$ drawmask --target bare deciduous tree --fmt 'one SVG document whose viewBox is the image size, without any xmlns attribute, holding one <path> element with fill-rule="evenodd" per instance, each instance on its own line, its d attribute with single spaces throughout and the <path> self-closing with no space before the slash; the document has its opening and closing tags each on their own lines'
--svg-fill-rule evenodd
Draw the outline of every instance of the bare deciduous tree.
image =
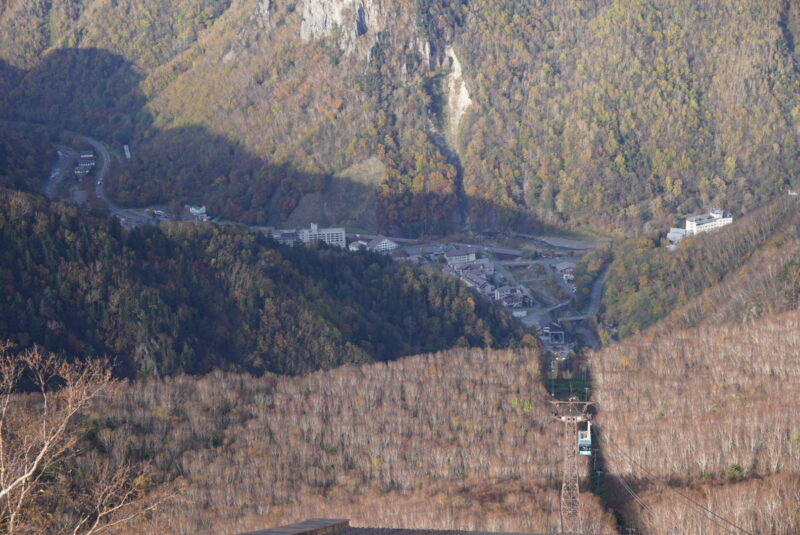
<svg viewBox="0 0 800 535">
<path fill-rule="evenodd" d="M 13 352 L 6 342 L 0 345 L 0 530 L 10 534 L 44 529 L 56 522 L 60 531 L 87 535 L 121 523 L 154 506 L 146 505 L 135 481 L 142 469 L 129 463 L 115 468 L 105 466 L 91 482 L 78 489 L 67 483 L 67 490 L 61 488 L 68 463 L 77 457 L 80 434 L 76 419 L 99 396 L 114 386 L 109 365 L 106 361 L 66 362 L 37 348 L 18 353 Z M 57 520 L 52 514 L 59 497 L 69 505 L 70 512 Z M 23 384 L 27 392 L 19 392 Z"/>
</svg>

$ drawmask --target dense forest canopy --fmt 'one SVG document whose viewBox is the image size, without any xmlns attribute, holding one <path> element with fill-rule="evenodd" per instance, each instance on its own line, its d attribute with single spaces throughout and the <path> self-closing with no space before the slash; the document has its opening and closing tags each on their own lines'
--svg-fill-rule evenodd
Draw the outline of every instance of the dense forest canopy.
<svg viewBox="0 0 800 535">
<path fill-rule="evenodd" d="M 109 185 L 120 202 L 138 205 L 171 200 L 206 202 L 214 212 L 246 222 L 283 221 L 320 196 L 336 206 L 343 197 L 378 200 L 376 214 L 363 224 L 410 233 L 515 225 L 582 224 L 637 231 L 668 225 L 673 219 L 715 204 L 741 215 L 782 192 L 798 173 L 798 61 L 795 44 L 800 8 L 792 1 L 571 0 L 567 2 L 406 0 L 384 4 L 367 0 L 359 15 L 352 2 L 325 0 L 307 6 L 303 0 L 186 1 L 19 1 L 0 6 L 0 87 L 14 79 L 3 115 L 95 134 L 113 144 L 130 143 L 135 157 Z M 377 159 L 381 163 L 353 178 L 346 171 Z M 333 221 L 346 216 L 340 208 L 327 216 Z"/>
<path fill-rule="evenodd" d="M 722 319 L 742 321 L 797 308 L 800 283 L 796 268 L 800 253 L 797 242 L 800 231 L 800 204 L 796 197 L 784 196 L 724 228 L 684 239 L 673 252 L 659 239 L 641 237 L 623 241 L 614 246 L 603 293 L 603 323 L 622 338 L 645 329 L 671 313 L 674 327 L 691 327 L 706 317 L 716 315 L 718 324 Z M 597 257 L 606 253 L 600 250 L 586 257 L 578 272 L 581 277 L 588 267 L 600 268 Z"/>
<path fill-rule="evenodd" d="M 5 123 L 0 120 L 0 187 L 16 190 L 41 193 L 43 181 L 50 173 L 55 160 L 56 150 L 53 144 L 57 138 L 50 129 L 42 127 L 32 127 L 15 123 Z"/>
<path fill-rule="evenodd" d="M 246 370 L 255 373 L 301 373 L 345 364 L 383 360 L 456 346 L 502 347 L 518 343 L 521 330 L 509 316 L 474 294 L 458 281 L 435 271 L 402 265 L 375 253 L 349 253 L 338 250 L 280 246 L 254 234 L 224 226 L 177 224 L 124 231 L 114 219 L 83 215 L 77 208 L 47 203 L 30 195 L 0 190 L 0 284 L 3 290 L 0 305 L 0 333 L 25 347 L 35 343 L 69 355 L 106 354 L 117 358 L 118 372 L 127 375 L 145 374 L 204 373 L 216 368 Z"/>
</svg>

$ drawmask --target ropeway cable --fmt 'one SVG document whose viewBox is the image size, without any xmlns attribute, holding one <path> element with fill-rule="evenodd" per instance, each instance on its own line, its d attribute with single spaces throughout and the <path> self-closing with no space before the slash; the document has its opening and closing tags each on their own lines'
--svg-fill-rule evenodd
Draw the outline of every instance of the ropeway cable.
<svg viewBox="0 0 800 535">
<path fill-rule="evenodd" d="M 658 516 L 653 509 L 646 504 L 633 490 L 625 481 L 622 477 L 617 478 L 617 480 L 623 487 L 640 506 L 642 509 L 651 514 L 654 519 L 658 522 L 660 521 Z"/>
<path fill-rule="evenodd" d="M 698 502 L 680 492 L 666 484 L 666 488 L 692 504 L 732 527 L 747 535 L 755 535 L 704 506 Z M 641 471 L 652 477 L 656 477 L 640 464 L 635 461 L 618 447 L 607 443 L 610 446 L 618 453 L 625 457 L 632 465 L 636 465 Z M 735 533 L 724 526 L 722 527 L 728 531 Z"/>
</svg>

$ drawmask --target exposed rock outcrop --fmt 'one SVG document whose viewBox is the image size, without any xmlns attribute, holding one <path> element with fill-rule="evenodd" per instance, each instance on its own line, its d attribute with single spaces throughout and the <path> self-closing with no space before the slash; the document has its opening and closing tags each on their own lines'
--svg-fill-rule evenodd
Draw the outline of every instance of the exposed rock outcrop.
<svg viewBox="0 0 800 535">
<path fill-rule="evenodd" d="M 348 53 L 354 52 L 360 38 L 369 34 L 373 34 L 373 39 L 367 39 L 371 46 L 375 34 L 383 28 L 385 18 L 381 2 L 374 0 L 304 0 L 303 15 L 301 27 L 301 40 L 308 41 L 338 34 L 339 45 Z"/>
<path fill-rule="evenodd" d="M 259 13 L 263 18 L 268 20 L 269 18 L 271 6 L 271 0 L 260 0 L 258 6 Z"/>
<path fill-rule="evenodd" d="M 451 71 L 447 77 L 447 107 L 446 116 L 447 120 L 446 129 L 446 135 L 449 143 L 456 148 L 458 147 L 458 130 L 462 119 L 465 113 L 472 103 L 471 99 L 463 78 L 461 65 L 452 47 L 447 47 L 445 56 L 451 60 Z"/>
</svg>

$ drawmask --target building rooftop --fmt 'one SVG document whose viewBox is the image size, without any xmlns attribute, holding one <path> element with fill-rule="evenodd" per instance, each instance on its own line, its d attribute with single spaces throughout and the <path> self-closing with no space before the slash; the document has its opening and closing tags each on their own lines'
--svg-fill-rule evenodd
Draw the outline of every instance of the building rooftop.
<svg viewBox="0 0 800 535">
<path fill-rule="evenodd" d="M 687 222 L 692 222 L 701 224 L 718 219 L 723 218 L 728 218 L 732 215 L 719 209 L 712 209 L 709 213 L 693 216 L 687 218 Z"/>
<path fill-rule="evenodd" d="M 715 218 L 710 214 L 700 214 L 702 215 L 692 216 L 687 218 L 687 221 L 697 223 L 701 223 L 713 220 Z"/>
<path fill-rule="evenodd" d="M 394 241 L 382 235 L 378 235 L 368 242 L 367 248 L 371 249 L 378 246 L 380 244 L 385 241 L 388 241 L 396 245 L 398 245 Z"/>
<path fill-rule="evenodd" d="M 472 273 L 464 273 L 463 276 L 464 280 L 477 287 L 481 288 L 488 285 L 488 281 L 479 275 L 476 275 Z"/>
<path fill-rule="evenodd" d="M 311 519 L 298 523 L 264 530 L 245 533 L 240 535 L 377 535 L 500 535 L 492 532 L 449 530 L 403 529 L 392 528 L 350 527 L 348 519 Z M 504 533 L 502 535 L 552 535 L 543 533 Z M 580 535 L 578 534 L 565 534 L 569 535 Z"/>
<path fill-rule="evenodd" d="M 557 321 L 553 321 L 549 319 L 542 319 L 538 325 L 541 330 L 544 330 L 545 328 L 549 329 L 549 332 L 564 332 L 562 325 Z"/>
<path fill-rule="evenodd" d="M 564 271 L 570 269 L 574 269 L 576 265 L 574 262 L 560 262 L 555 266 L 558 271 Z"/>
<path fill-rule="evenodd" d="M 452 258 L 461 256 L 465 256 L 477 253 L 476 249 L 472 248 L 457 248 L 459 249 L 452 250 L 445 253 L 445 258 Z"/>
</svg>

